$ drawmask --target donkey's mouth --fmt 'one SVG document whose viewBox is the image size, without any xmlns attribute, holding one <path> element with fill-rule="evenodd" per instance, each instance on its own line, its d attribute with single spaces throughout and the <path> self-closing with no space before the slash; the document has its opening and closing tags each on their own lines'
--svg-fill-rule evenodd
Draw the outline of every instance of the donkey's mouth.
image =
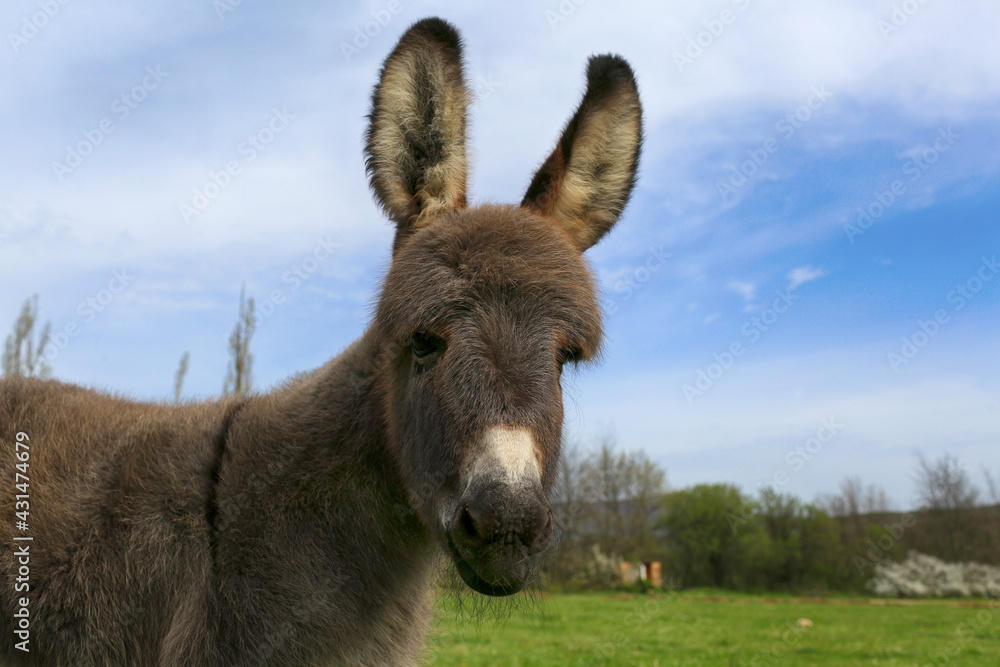
<svg viewBox="0 0 1000 667">
<path fill-rule="evenodd" d="M 457 571 L 467 585 L 477 592 L 485 595 L 497 597 L 508 596 L 520 591 L 523 587 L 527 578 L 528 568 L 521 564 L 525 561 L 515 561 L 507 568 L 508 572 L 503 574 L 496 572 L 496 567 L 481 565 L 483 569 L 493 570 L 490 580 L 481 575 L 479 571 L 461 553 L 449 534 L 447 537 L 447 543 L 450 555 Z M 491 557 L 484 560 L 496 560 Z"/>
</svg>

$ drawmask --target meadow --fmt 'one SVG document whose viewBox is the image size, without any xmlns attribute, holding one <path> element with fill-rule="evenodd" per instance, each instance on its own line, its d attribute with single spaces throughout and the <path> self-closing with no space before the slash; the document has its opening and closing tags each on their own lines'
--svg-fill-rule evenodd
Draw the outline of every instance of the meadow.
<svg viewBox="0 0 1000 667">
<path fill-rule="evenodd" d="M 622 665 L 649 667 L 720 665 L 757 667 L 775 665 L 983 666 L 1000 665 L 1000 602 L 957 600 L 887 600 L 858 597 L 801 598 L 786 596 L 752 596 L 714 590 L 662 594 L 588 593 L 536 595 L 510 609 L 491 607 L 469 609 L 476 601 L 444 595 L 440 599 L 428 643 L 427 665 L 446 667 L 509 666 L 525 667 L 558 665 L 587 666 Z M 795 625 L 800 618 L 813 622 L 811 628 Z"/>
</svg>

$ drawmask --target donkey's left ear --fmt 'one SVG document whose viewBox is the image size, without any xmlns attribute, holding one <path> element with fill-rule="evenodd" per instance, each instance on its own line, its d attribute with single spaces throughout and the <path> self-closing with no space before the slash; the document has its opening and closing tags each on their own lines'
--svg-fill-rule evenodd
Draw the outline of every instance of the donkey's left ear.
<svg viewBox="0 0 1000 667">
<path fill-rule="evenodd" d="M 553 218 L 569 235 L 582 252 L 593 245 L 617 222 L 627 202 L 635 182 L 642 137 L 642 112 L 635 77 L 627 62 L 618 55 L 590 57 L 587 70 L 587 88 L 579 107 L 566 126 L 556 147 L 536 173 L 521 204 Z"/>
<path fill-rule="evenodd" d="M 435 217 L 466 205 L 466 113 L 469 97 L 464 80 L 460 38 L 454 27 L 441 19 L 429 18 L 415 23 L 403 36 L 385 62 L 373 94 L 369 128 L 366 135 L 366 167 L 371 187 L 380 205 L 397 225 L 396 246 L 410 232 L 430 223 Z"/>
</svg>

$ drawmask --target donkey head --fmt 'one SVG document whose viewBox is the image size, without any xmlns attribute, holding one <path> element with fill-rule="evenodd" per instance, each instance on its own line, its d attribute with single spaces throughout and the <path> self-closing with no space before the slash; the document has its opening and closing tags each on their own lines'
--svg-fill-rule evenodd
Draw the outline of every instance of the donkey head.
<svg viewBox="0 0 1000 667">
<path fill-rule="evenodd" d="M 549 498 L 559 455 L 563 414 L 560 379 L 563 365 L 595 357 L 601 342 L 601 320 L 593 279 L 581 255 L 613 226 L 623 210 L 634 183 L 641 138 L 641 109 L 634 77 L 627 63 L 617 56 L 592 57 L 588 65 L 586 94 L 552 153 L 536 173 L 520 206 L 466 206 L 466 108 L 470 97 L 464 81 L 460 38 L 452 26 L 438 19 L 426 19 L 409 28 L 386 61 L 373 95 L 366 149 L 369 180 L 378 202 L 397 226 L 392 263 L 378 303 L 374 327 L 382 343 L 379 369 L 392 448 L 411 500 L 422 520 L 450 555 L 464 581 L 477 592 L 504 596 L 522 589 L 535 556 L 548 545 L 554 529 Z"/>
</svg>

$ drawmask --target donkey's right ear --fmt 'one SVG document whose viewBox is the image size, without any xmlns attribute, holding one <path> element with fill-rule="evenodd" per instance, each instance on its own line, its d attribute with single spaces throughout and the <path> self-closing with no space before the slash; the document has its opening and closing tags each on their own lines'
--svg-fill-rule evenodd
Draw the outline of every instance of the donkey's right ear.
<svg viewBox="0 0 1000 667">
<path fill-rule="evenodd" d="M 455 28 L 441 19 L 431 18 L 420 21 L 407 30 L 385 62 L 373 94 L 366 141 L 366 167 L 370 185 L 379 204 L 397 225 L 396 247 L 411 231 L 430 224 L 436 217 L 466 205 L 466 113 L 469 97 L 464 80 L 460 38 Z"/>
</svg>

